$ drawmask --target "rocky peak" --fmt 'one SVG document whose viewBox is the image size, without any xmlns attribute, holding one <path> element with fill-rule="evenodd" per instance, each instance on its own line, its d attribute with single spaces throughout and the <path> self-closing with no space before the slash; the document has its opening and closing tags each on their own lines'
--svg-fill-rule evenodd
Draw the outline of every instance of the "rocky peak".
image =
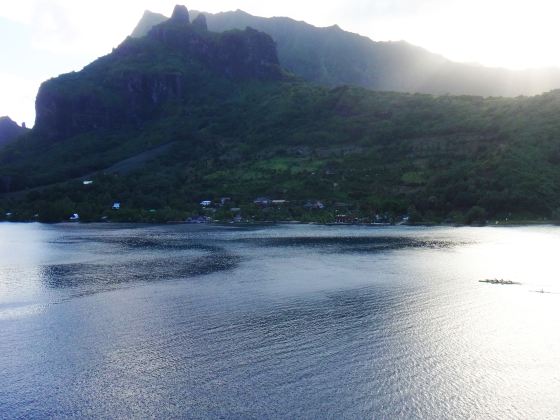
<svg viewBox="0 0 560 420">
<path fill-rule="evenodd" d="M 7 116 L 2 116 L 4 117 L 0 117 L 0 127 L 11 126 L 16 126 L 17 124 L 11 118 Z"/>
<path fill-rule="evenodd" d="M 35 130 L 42 133 L 45 138 L 55 141 L 83 132 L 129 124 L 138 126 L 147 120 L 157 118 L 175 108 L 188 104 L 199 87 L 191 81 L 199 79 L 216 80 L 219 86 L 221 80 L 235 81 L 258 80 L 281 80 L 284 76 L 279 64 L 275 43 L 269 35 L 250 28 L 217 33 L 207 32 L 205 19 L 202 14 L 191 25 L 186 7 L 176 6 L 172 18 L 153 27 L 146 36 L 139 39 L 129 38 L 109 55 L 100 59 L 78 72 L 60 76 L 42 84 L 36 100 L 36 119 Z"/>
<path fill-rule="evenodd" d="M 152 27 L 157 25 L 169 19 L 162 14 L 156 13 L 146 10 L 135 28 L 131 34 L 132 38 L 139 38 L 145 36 L 149 32 Z"/>
<path fill-rule="evenodd" d="M 208 32 L 206 17 L 200 13 L 191 24 L 178 25 L 176 15 L 180 14 L 183 6 L 176 6 L 172 18 L 152 28 L 146 37 L 158 42 L 165 46 L 201 63 L 218 74 L 233 79 L 244 79 L 277 80 L 283 78 L 279 63 L 275 43 L 269 35 L 248 27 L 244 30 L 232 30 L 220 34 Z M 127 52 L 127 45 L 119 48 L 121 52 Z"/>
<path fill-rule="evenodd" d="M 193 21 L 192 24 L 194 28 L 200 31 L 207 31 L 208 27 L 206 18 L 204 14 L 200 13 Z"/>
<path fill-rule="evenodd" d="M 16 139 L 23 134 L 28 131 L 25 126 L 25 124 L 21 127 L 9 117 L 5 116 L 6 117 L 0 117 L 0 147 L 6 144 L 11 142 Z"/>
<path fill-rule="evenodd" d="M 190 23 L 190 18 L 188 10 L 186 6 L 182 5 L 176 5 L 173 11 L 173 13 L 170 19 L 173 23 L 185 25 Z"/>
</svg>

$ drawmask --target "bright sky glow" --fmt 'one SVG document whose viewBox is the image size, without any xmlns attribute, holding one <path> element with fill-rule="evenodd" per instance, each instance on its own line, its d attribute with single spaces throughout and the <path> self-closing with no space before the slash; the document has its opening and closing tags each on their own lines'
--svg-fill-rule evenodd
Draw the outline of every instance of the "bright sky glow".
<svg viewBox="0 0 560 420">
<path fill-rule="evenodd" d="M 560 54 L 555 44 L 560 37 L 560 26 L 556 21 L 560 13 L 560 2 L 549 0 L 333 0 L 311 1 L 291 0 L 273 1 L 251 0 L 192 0 L 185 3 L 188 8 L 212 12 L 242 9 L 252 14 L 264 16 L 287 16 L 319 26 L 329 26 L 336 23 L 344 29 L 362 34 L 376 40 L 404 40 L 457 61 L 519 69 L 523 68 L 560 66 Z M 0 116 L 9 115 L 19 122 L 25 121 L 31 126 L 34 119 L 34 97 L 41 82 L 62 73 L 80 69 L 96 58 L 109 52 L 130 33 L 146 9 L 170 15 L 174 5 L 182 0 L 98 0 L 94 2 L 74 0 L 3 0 L 0 4 L 0 54 L 2 62 L 0 69 Z"/>
</svg>

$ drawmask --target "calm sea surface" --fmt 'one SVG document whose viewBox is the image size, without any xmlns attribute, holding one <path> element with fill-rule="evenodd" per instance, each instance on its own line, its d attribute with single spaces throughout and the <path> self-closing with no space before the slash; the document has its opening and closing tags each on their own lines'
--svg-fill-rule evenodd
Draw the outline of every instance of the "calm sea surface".
<svg viewBox="0 0 560 420">
<path fill-rule="evenodd" d="M 0 418 L 118 417 L 123 418 L 385 418 L 560 419 L 560 227 L 508 228 L 391 228 L 306 226 L 232 227 L 172 225 L 164 226 L 0 224 Z M 485 278 L 506 278 L 522 284 L 505 286 L 478 283 Z"/>
</svg>

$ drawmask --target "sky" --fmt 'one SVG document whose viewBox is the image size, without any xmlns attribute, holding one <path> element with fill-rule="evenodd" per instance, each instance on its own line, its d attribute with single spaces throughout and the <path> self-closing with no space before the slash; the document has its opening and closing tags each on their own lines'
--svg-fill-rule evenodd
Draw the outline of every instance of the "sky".
<svg viewBox="0 0 560 420">
<path fill-rule="evenodd" d="M 214 12 L 240 9 L 259 16 L 287 16 L 319 26 L 338 25 L 346 30 L 367 36 L 377 41 L 392 40 L 405 40 L 456 61 L 517 69 L 544 67 L 560 67 L 560 50 L 555 46 L 560 36 L 560 26 L 556 21 L 560 11 L 560 2 L 553 0 L 326 0 L 319 1 L 289 0 L 268 1 L 259 0 L 194 0 L 183 3 L 190 9 Z M 25 122 L 32 127 L 34 120 L 34 100 L 41 82 L 60 74 L 79 70 L 98 57 L 108 53 L 127 37 L 146 10 L 170 15 L 174 5 L 182 0 L 0 0 L 0 116 L 7 115 L 19 123 Z"/>
</svg>

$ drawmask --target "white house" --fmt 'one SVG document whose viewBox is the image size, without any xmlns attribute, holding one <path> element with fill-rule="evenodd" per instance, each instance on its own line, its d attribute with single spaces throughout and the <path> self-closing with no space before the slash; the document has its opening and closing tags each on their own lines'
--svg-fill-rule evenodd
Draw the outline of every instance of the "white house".
<svg viewBox="0 0 560 420">
<path fill-rule="evenodd" d="M 114 202 L 113 206 L 112 207 L 113 210 L 120 210 L 121 206 L 121 203 L 119 202 Z"/>
<path fill-rule="evenodd" d="M 209 207 L 212 203 L 212 202 L 208 200 L 205 200 L 201 202 L 200 205 L 204 207 Z"/>
<path fill-rule="evenodd" d="M 84 180 L 83 183 L 83 185 L 91 185 L 95 182 L 91 180 Z"/>
<path fill-rule="evenodd" d="M 79 221 L 80 217 L 79 219 L 79 214 L 75 213 L 71 215 L 69 219 L 71 221 Z"/>
</svg>

